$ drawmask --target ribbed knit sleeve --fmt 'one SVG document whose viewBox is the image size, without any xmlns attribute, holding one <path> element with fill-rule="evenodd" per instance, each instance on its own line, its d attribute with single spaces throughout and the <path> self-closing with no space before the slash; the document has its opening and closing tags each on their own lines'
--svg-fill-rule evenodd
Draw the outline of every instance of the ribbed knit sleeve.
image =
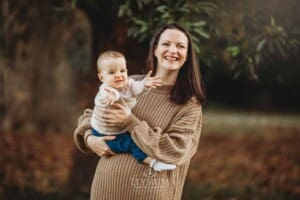
<svg viewBox="0 0 300 200">
<path fill-rule="evenodd" d="M 201 106 L 195 103 L 189 103 L 181 109 L 174 117 L 173 119 L 166 129 L 163 130 L 162 128 L 155 126 L 151 128 L 146 121 L 141 121 L 135 117 L 131 116 L 128 121 L 128 128 L 131 135 L 136 144 L 148 155 L 162 161 L 175 164 L 180 165 L 191 159 L 197 149 L 199 139 L 201 131 L 202 119 L 202 111 Z M 159 119 L 159 112 L 157 116 Z M 161 114 L 163 115 L 163 111 Z"/>
<path fill-rule="evenodd" d="M 92 134 L 91 129 L 90 121 L 92 114 L 93 111 L 90 109 L 86 109 L 83 114 L 83 116 L 82 114 L 78 120 L 78 124 L 77 127 L 74 132 L 74 139 L 75 143 L 79 150 L 85 153 L 90 153 L 91 151 L 88 147 L 86 143 L 86 140 L 88 136 Z"/>
</svg>

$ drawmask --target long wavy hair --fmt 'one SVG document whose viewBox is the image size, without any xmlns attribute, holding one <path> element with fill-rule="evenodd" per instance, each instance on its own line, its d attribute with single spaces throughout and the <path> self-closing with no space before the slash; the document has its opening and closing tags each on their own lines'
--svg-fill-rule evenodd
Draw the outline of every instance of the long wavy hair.
<svg viewBox="0 0 300 200">
<path fill-rule="evenodd" d="M 154 54 L 156 48 L 160 39 L 160 37 L 165 30 L 169 29 L 173 29 L 178 30 L 185 34 L 188 39 L 188 45 L 187 58 L 183 66 L 180 70 L 176 81 L 171 91 L 170 96 L 170 100 L 178 104 L 183 104 L 190 100 L 194 96 L 198 102 L 202 105 L 204 105 L 206 98 L 204 86 L 202 77 L 199 66 L 197 57 L 194 50 L 191 38 L 188 32 L 182 27 L 175 23 L 171 23 L 173 24 L 168 24 L 160 28 L 154 35 L 150 44 L 150 49 L 147 60 L 147 67 L 151 70 L 153 75 L 157 72 L 157 59 Z"/>
</svg>

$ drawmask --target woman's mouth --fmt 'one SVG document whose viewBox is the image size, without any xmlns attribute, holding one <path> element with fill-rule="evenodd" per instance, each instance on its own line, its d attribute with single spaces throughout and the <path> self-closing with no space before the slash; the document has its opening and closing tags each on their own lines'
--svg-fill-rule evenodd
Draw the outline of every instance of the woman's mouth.
<svg viewBox="0 0 300 200">
<path fill-rule="evenodd" d="M 178 57 L 170 56 L 165 56 L 164 59 L 168 61 L 175 62 L 173 61 L 177 61 L 180 59 Z"/>
</svg>

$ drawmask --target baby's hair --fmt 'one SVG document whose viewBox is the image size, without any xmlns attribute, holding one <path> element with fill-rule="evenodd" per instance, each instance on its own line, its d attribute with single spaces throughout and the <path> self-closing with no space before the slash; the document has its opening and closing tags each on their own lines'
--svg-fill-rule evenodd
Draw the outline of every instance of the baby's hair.
<svg viewBox="0 0 300 200">
<path fill-rule="evenodd" d="M 114 59 L 123 57 L 125 56 L 121 53 L 117 51 L 111 50 L 107 50 L 109 51 L 106 51 L 102 53 L 98 56 L 97 63 L 97 69 L 99 73 L 101 70 L 102 62 L 105 60 L 110 59 Z"/>
</svg>

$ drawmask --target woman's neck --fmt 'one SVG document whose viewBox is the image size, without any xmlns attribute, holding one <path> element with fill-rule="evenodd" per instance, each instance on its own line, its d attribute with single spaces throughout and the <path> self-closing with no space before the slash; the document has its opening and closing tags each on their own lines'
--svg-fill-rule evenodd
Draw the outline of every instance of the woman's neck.
<svg viewBox="0 0 300 200">
<path fill-rule="evenodd" d="M 155 75 L 156 76 L 160 77 L 162 79 L 163 83 L 163 85 L 175 85 L 175 84 L 179 71 L 162 70 L 158 70 Z"/>
</svg>

